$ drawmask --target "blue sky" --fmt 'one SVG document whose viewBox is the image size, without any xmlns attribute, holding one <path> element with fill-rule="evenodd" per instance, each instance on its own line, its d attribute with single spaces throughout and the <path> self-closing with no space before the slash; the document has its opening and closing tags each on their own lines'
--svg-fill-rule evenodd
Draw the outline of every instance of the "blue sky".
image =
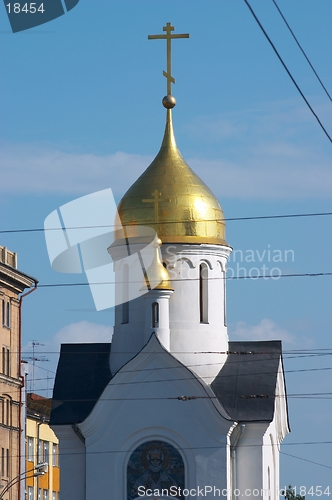
<svg viewBox="0 0 332 500">
<path fill-rule="evenodd" d="M 123 0 L 119 2 L 82 0 L 72 11 L 51 23 L 12 35 L 4 7 L 0 16 L 0 38 L 2 45 L 0 150 L 2 230 L 41 228 L 48 213 L 80 196 L 111 187 L 117 202 L 159 150 L 166 116 L 160 102 L 166 91 L 166 82 L 161 72 L 166 68 L 164 41 L 148 41 L 147 35 L 160 33 L 166 22 L 171 21 L 180 33 L 190 33 L 190 40 L 176 40 L 173 45 L 173 74 L 176 80 L 173 92 L 177 99 L 174 122 L 178 146 L 188 163 L 212 189 L 221 202 L 226 218 L 281 214 L 331 212 L 332 208 L 331 144 L 306 106 L 242 0 Z M 332 391 L 331 370 L 295 372 L 290 371 L 332 367 L 331 355 L 303 357 L 289 351 L 303 349 L 331 349 L 331 277 L 283 278 L 279 280 L 228 280 L 227 304 L 230 339 L 283 339 L 288 394 Z M 228 221 L 227 238 L 232 247 L 243 252 L 230 262 L 229 268 L 277 267 L 284 273 L 331 272 L 331 216 L 252 221 Z M 96 341 L 110 339 L 113 318 L 111 310 L 96 312 L 87 286 L 70 288 L 41 288 L 24 300 L 23 344 L 27 350 L 31 338 L 45 344 L 38 349 L 51 361 L 42 363 L 37 378 L 51 377 L 56 365 L 56 351 L 61 341 Z M 323 0 L 279 0 L 279 5 L 325 85 L 332 94 L 332 76 L 330 60 L 332 4 Z M 291 433 L 282 448 L 283 452 L 332 467 L 330 444 L 289 444 L 331 440 L 331 405 L 329 399 L 289 398 Z M 317 81 L 285 26 L 271 0 L 251 0 L 253 7 L 299 85 L 328 131 L 332 134 L 332 104 Z M 86 282 L 84 275 L 65 275 L 54 272 L 49 264 L 43 232 L 2 233 L 0 244 L 18 252 L 19 269 L 39 279 L 40 283 Z M 332 487 L 330 469 L 281 454 L 281 484 Z M 52 381 L 41 380 L 35 385 L 46 395 Z M 268 250 L 277 251 L 283 256 L 279 262 L 269 262 Z M 249 250 L 256 256 L 254 262 L 245 261 Z"/>
</svg>

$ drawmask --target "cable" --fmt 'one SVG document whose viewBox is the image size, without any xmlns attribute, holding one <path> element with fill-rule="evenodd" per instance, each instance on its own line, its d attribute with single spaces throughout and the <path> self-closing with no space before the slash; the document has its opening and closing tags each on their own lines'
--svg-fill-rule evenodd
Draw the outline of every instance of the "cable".
<svg viewBox="0 0 332 500">
<path fill-rule="evenodd" d="M 61 398 L 62 403 L 74 402 L 73 403 L 83 402 L 116 401 L 164 401 L 168 400 L 179 401 L 189 401 L 203 399 L 220 401 L 218 396 L 214 396 L 178 395 L 180 396 L 166 397 L 142 397 L 132 398 L 128 397 L 122 398 L 104 398 L 100 397 L 96 398 L 77 398 L 73 399 L 69 398 Z M 332 399 L 332 392 L 327 392 L 325 393 L 311 393 L 279 395 L 257 394 L 239 395 L 238 399 L 254 400 L 271 399 L 273 400 L 277 398 L 282 399 L 294 398 L 298 399 L 302 398 L 307 399 L 325 399 L 327 400 Z"/>
<path fill-rule="evenodd" d="M 249 0 L 244 0 L 249 9 L 266 38 L 270 44 L 281 63 L 297 89 L 313 115 L 316 119 L 321 128 L 325 134 L 328 138 L 331 143 L 332 139 L 325 128 L 317 115 L 306 98 L 298 85 L 295 80 L 290 71 L 281 57 L 275 46 L 270 38 L 259 20 L 256 15 L 248 1 Z"/>
<path fill-rule="evenodd" d="M 304 56 L 311 68 L 318 80 L 327 95 L 330 100 L 331 102 L 332 100 L 332 99 L 329 93 L 317 73 L 302 47 L 299 42 L 293 31 L 284 16 L 276 2 L 276 0 L 272 0 L 272 1 L 277 9 L 282 18 L 290 32 L 294 39 Z"/>
<path fill-rule="evenodd" d="M 144 384 L 165 382 L 169 381 L 172 382 L 177 381 L 194 380 L 196 377 L 186 377 L 182 378 L 162 379 L 153 381 L 151 380 L 144 380 L 139 383 Z M 332 370 L 332 366 L 328 368 L 304 369 L 284 371 L 284 373 L 310 372 L 311 371 L 321 371 Z M 237 377 L 248 376 L 247 374 L 236 374 L 232 375 L 228 374 L 229 375 L 223 374 L 225 375 L 221 375 L 222 379 L 233 377 Z M 132 382 L 118 382 L 113 385 L 117 386 L 137 384 L 137 380 Z M 271 371 L 269 372 L 263 372 L 251 373 L 251 375 L 269 375 L 275 373 Z M 53 378 L 35 378 L 34 381 L 49 381 Z M 38 389 L 38 391 L 45 391 L 50 389 L 46 388 L 44 389 Z M 209 377 L 199 376 L 200 379 L 211 378 Z M 28 382 L 32 382 L 34 379 L 27 379 Z M 14 393 L 17 391 L 9 391 Z"/>
<path fill-rule="evenodd" d="M 284 452 L 280 451 L 280 453 L 288 456 L 294 458 L 311 463 L 325 468 L 332 469 L 332 467 L 327 465 L 323 464 L 313 461 L 306 459 L 302 457 L 295 456 Z M 319 444 L 321 443 L 316 443 Z"/>
<path fill-rule="evenodd" d="M 322 212 L 320 213 L 310 213 L 296 214 L 274 215 L 261 216 L 239 217 L 235 217 L 219 219 L 198 219 L 194 222 L 209 222 L 214 221 L 219 222 L 236 221 L 255 220 L 291 218 L 310 217 L 331 216 L 332 212 Z M 31 228 L 29 229 L 22 229 L 4 230 L 0 230 L 0 234 L 9 233 L 20 233 L 35 232 L 58 231 L 63 231 L 63 228 Z M 70 230 L 81 229 L 112 228 L 117 227 L 111 224 L 109 225 L 103 225 L 81 226 L 65 227 L 66 231 Z M 181 223 L 178 221 L 159 221 L 158 224 L 176 224 Z M 122 227 L 129 227 L 129 224 Z"/>
<path fill-rule="evenodd" d="M 241 276 L 232 276 L 224 278 L 222 277 L 217 277 L 207 278 L 210 280 L 233 280 L 250 279 L 254 280 L 259 279 L 263 279 L 265 280 L 272 279 L 276 280 L 280 278 L 303 277 L 308 277 L 331 276 L 332 272 L 321 272 L 319 273 L 303 273 L 283 274 L 267 275 Z M 108 281 L 109 282 L 81 283 L 61 283 L 39 284 L 37 288 L 52 288 L 80 286 L 101 285 L 120 284 L 120 282 Z M 171 279 L 170 282 L 197 281 L 200 279 L 198 278 L 184 278 L 180 279 Z M 130 283 L 138 283 L 138 281 L 133 281 Z"/>
</svg>

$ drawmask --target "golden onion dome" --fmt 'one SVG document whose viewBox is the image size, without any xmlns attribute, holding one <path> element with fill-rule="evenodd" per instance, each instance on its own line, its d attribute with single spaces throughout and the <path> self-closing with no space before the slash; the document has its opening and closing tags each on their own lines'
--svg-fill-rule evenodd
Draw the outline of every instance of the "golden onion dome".
<svg viewBox="0 0 332 500">
<path fill-rule="evenodd" d="M 182 157 L 177 147 L 173 130 L 171 109 L 167 109 L 167 118 L 164 136 L 160 150 L 156 157 L 145 171 L 129 189 L 123 197 L 118 207 L 118 213 L 127 238 L 140 235 L 139 226 L 147 226 L 153 228 L 164 243 L 182 243 L 227 245 L 225 238 L 225 224 L 223 211 L 217 199 L 203 181 L 195 174 Z M 116 240 L 123 238 L 123 232 L 119 231 L 115 235 Z"/>
</svg>

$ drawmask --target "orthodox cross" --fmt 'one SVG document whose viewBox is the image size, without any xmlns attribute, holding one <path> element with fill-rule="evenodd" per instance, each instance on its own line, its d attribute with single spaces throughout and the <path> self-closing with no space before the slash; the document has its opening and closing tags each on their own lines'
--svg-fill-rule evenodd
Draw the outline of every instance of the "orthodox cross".
<svg viewBox="0 0 332 500">
<path fill-rule="evenodd" d="M 148 39 L 167 39 L 167 72 L 163 71 L 163 75 L 167 78 L 167 95 L 171 95 L 171 83 L 175 83 L 175 79 L 171 76 L 171 40 L 178 38 L 189 38 L 189 34 L 172 34 L 172 31 L 174 31 L 174 27 L 169 22 L 162 28 L 167 34 L 159 35 L 148 35 Z"/>
<path fill-rule="evenodd" d="M 142 202 L 145 203 L 154 203 L 154 215 L 155 223 L 158 223 L 159 219 L 159 203 L 164 202 L 169 202 L 172 200 L 168 199 L 160 199 L 161 194 L 157 189 L 152 193 L 151 193 L 153 197 L 152 199 L 143 199 Z"/>
</svg>

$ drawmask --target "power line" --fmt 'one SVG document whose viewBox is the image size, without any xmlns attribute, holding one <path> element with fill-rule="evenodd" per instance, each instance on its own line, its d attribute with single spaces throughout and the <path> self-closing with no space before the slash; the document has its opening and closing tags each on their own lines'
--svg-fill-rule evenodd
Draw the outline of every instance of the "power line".
<svg viewBox="0 0 332 500">
<path fill-rule="evenodd" d="M 332 212 L 323 212 L 319 213 L 309 213 L 295 214 L 273 215 L 259 216 L 239 217 L 235 217 L 215 219 L 196 219 L 196 222 L 219 222 L 238 221 L 255 220 L 274 219 L 293 218 L 310 217 L 331 216 Z M 56 228 L 34 228 L 20 229 L 0 230 L 0 234 L 11 233 L 23 233 L 36 232 L 59 231 L 63 231 L 65 228 L 54 227 Z M 100 225 L 78 226 L 66 227 L 65 229 L 66 231 L 71 230 L 88 229 L 105 228 L 113 229 L 111 228 L 120 227 L 113 224 L 107 225 Z M 173 221 L 159 221 L 158 223 L 159 225 L 166 224 L 179 224 L 179 221 Z M 123 227 L 129 227 L 130 224 L 126 225 L 121 226 Z"/>
<path fill-rule="evenodd" d="M 254 280 L 258 279 L 262 279 L 266 280 L 271 279 L 276 280 L 280 278 L 308 277 L 332 276 L 332 272 L 321 272 L 319 273 L 296 273 L 288 274 L 260 275 L 246 276 L 248 275 L 241 276 L 217 277 L 211 277 L 207 279 L 212 280 L 235 280 L 250 279 Z M 118 284 L 121 282 L 110 281 L 105 282 L 98 282 L 90 283 L 84 282 L 80 283 L 76 282 L 68 283 L 54 283 L 38 284 L 38 288 L 49 288 L 72 287 L 76 286 L 105 285 Z M 197 281 L 200 279 L 198 278 L 183 278 L 179 279 L 170 279 L 170 282 Z M 132 284 L 136 283 L 140 283 L 140 281 L 131 281 Z"/>
<path fill-rule="evenodd" d="M 178 378 L 166 379 L 151 381 L 152 380 L 141 381 L 140 384 L 157 383 L 167 381 L 179 381 L 192 380 L 196 377 L 190 377 Z M 305 369 L 293 370 L 285 370 L 284 373 L 295 373 L 302 372 L 319 371 L 323 371 L 332 370 L 332 366 L 328 368 Z M 247 377 L 247 374 L 243 374 L 222 374 L 218 376 L 224 379 L 232 377 L 240 377 L 244 376 Z M 275 372 L 270 371 L 268 372 L 263 372 L 251 373 L 251 375 L 269 375 Z M 137 384 L 137 380 L 133 382 L 120 382 L 113 385 L 126 385 Z M 35 378 L 35 381 L 45 381 L 50 379 L 44 377 L 42 378 Z M 209 377 L 199 376 L 200 379 L 211 378 Z M 31 381 L 32 379 L 27 378 L 27 381 Z M 45 388 L 40 390 L 46 390 Z M 15 392 L 17 391 L 12 391 Z"/>
<path fill-rule="evenodd" d="M 79 456 L 83 454 L 85 455 L 118 454 L 123 453 L 121 454 L 133 453 L 137 449 L 131 448 L 124 450 L 114 450 L 96 451 L 92 451 L 87 449 L 82 452 L 80 451 L 62 452 L 58 455 L 62 456 Z M 205 446 L 179 447 L 180 450 L 208 450 L 213 449 L 220 450 L 227 445 L 223 443 L 220 443 L 220 446 Z M 327 465 L 316 462 L 309 460 L 280 451 L 283 454 L 288 456 L 315 464 L 315 465 L 327 468 L 332 469 L 332 467 Z M 296 443 L 282 443 L 281 446 L 294 445 L 306 445 L 307 443 L 298 442 Z M 240 447 L 261 447 L 261 444 L 244 444 Z M 321 442 L 309 443 L 311 444 L 331 444 L 332 442 L 326 442 Z M 277 445 L 267 443 L 263 446 L 275 446 Z M 18 455 L 10 455 L 11 458 L 18 458 Z M 27 457 L 27 455 L 23 455 L 23 457 Z"/>
<path fill-rule="evenodd" d="M 323 125 L 318 116 L 313 109 L 298 85 L 282 58 L 278 51 L 259 20 L 248 1 L 249 0 L 244 0 L 254 18 L 267 39 L 284 68 L 295 86 L 311 112 L 316 119 L 321 128 L 325 134 L 328 138 L 331 143 L 332 139 Z"/>
<path fill-rule="evenodd" d="M 114 401 L 167 401 L 171 400 L 176 401 L 182 401 L 184 402 L 202 399 L 209 400 L 215 400 L 219 401 L 219 396 L 198 396 L 194 394 L 189 395 L 184 395 L 164 397 L 160 396 L 156 397 L 133 397 L 105 398 L 101 397 L 93 398 L 62 398 L 60 402 L 65 403 L 71 402 L 76 403 L 85 402 Z M 263 394 L 245 394 L 237 396 L 240 399 L 254 400 L 269 399 L 285 399 L 294 398 L 298 399 L 302 398 L 307 399 L 325 399 L 327 400 L 332 399 L 332 392 L 325 392 L 321 393 L 311 393 L 279 395 Z"/>
<path fill-rule="evenodd" d="M 320 466 L 325 468 L 332 469 L 332 467 L 327 465 L 323 464 L 300 457 L 280 451 L 280 453 L 288 456 L 294 458 L 307 462 Z M 319 444 L 321 443 L 316 443 Z"/>
<path fill-rule="evenodd" d="M 286 25 L 294 39 L 301 51 L 311 68 L 318 80 L 320 84 L 330 100 L 331 102 L 332 100 L 332 99 L 329 93 L 317 73 L 309 59 L 305 52 L 294 33 L 286 19 L 276 2 L 276 0 L 272 0 L 279 13 Z"/>
</svg>

